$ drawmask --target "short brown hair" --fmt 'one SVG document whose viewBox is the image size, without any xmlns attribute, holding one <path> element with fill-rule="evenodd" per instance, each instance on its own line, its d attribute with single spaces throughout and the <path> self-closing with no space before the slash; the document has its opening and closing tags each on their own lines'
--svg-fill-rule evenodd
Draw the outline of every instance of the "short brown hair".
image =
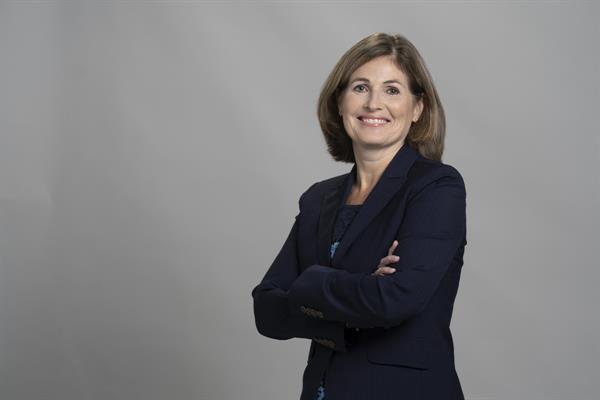
<svg viewBox="0 0 600 400">
<path fill-rule="evenodd" d="M 398 34 L 373 33 L 359 41 L 342 56 L 333 69 L 322 87 L 317 106 L 318 119 L 328 147 L 328 151 L 334 160 L 351 163 L 355 162 L 351 139 L 346 133 L 342 119 L 338 112 L 338 100 L 348 84 L 351 74 L 362 65 L 375 58 L 382 56 L 392 56 L 396 65 L 407 77 L 411 93 L 416 97 L 422 99 L 424 107 L 421 115 L 418 121 L 412 123 L 406 138 L 406 142 L 418 151 L 422 156 L 432 160 L 441 161 L 444 146 L 445 132 L 445 116 L 443 108 L 432 79 L 423 59 L 414 45 L 402 35 Z"/>
</svg>

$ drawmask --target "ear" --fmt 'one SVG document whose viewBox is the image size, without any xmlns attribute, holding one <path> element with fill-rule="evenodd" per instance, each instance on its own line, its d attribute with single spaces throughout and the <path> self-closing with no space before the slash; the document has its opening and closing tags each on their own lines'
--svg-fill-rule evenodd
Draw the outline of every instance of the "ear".
<svg viewBox="0 0 600 400">
<path fill-rule="evenodd" d="M 424 107 L 424 103 L 422 97 L 419 97 L 416 103 L 413 108 L 413 116 L 412 121 L 416 123 L 419 119 L 423 111 Z"/>
</svg>

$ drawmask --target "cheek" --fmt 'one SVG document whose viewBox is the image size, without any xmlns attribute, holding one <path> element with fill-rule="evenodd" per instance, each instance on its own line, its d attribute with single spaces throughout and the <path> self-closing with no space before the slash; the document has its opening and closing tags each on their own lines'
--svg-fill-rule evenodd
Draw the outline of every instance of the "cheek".
<svg viewBox="0 0 600 400">
<path fill-rule="evenodd" d="M 412 107 L 410 107 L 410 105 L 405 102 L 400 102 L 402 103 L 396 104 L 392 107 L 394 115 L 397 119 L 411 118 L 412 114 Z"/>
<path fill-rule="evenodd" d="M 342 99 L 341 106 L 341 108 L 344 112 L 349 113 L 354 112 L 361 107 L 363 103 L 363 99 L 360 98 L 360 96 L 354 96 L 350 94 L 346 94 Z"/>
</svg>

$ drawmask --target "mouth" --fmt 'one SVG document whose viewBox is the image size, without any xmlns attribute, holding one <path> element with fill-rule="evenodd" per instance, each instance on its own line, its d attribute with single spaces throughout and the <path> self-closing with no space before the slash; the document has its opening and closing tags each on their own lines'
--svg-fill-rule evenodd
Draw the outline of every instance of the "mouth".
<svg viewBox="0 0 600 400">
<path fill-rule="evenodd" d="M 390 122 L 389 120 L 385 118 L 367 117 L 363 116 L 359 116 L 357 119 L 364 125 L 374 127 L 376 127 L 384 125 Z"/>
</svg>

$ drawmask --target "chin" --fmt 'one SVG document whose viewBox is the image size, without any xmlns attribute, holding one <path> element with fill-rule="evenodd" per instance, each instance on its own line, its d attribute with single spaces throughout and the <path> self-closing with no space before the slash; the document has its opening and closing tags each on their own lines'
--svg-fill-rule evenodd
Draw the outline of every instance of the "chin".
<svg viewBox="0 0 600 400">
<path fill-rule="evenodd" d="M 353 140 L 355 147 L 363 148 L 368 150 L 389 148 L 396 147 L 402 146 L 398 143 L 402 142 L 402 145 L 406 143 L 406 139 L 404 138 L 389 140 L 390 139 L 384 140 L 380 138 L 361 138 L 358 140 Z"/>
<path fill-rule="evenodd" d="M 354 142 L 355 146 L 359 148 L 371 150 L 376 149 L 381 149 L 387 147 L 388 145 L 387 143 L 383 141 L 367 140 L 368 141 L 364 141 Z"/>
</svg>

